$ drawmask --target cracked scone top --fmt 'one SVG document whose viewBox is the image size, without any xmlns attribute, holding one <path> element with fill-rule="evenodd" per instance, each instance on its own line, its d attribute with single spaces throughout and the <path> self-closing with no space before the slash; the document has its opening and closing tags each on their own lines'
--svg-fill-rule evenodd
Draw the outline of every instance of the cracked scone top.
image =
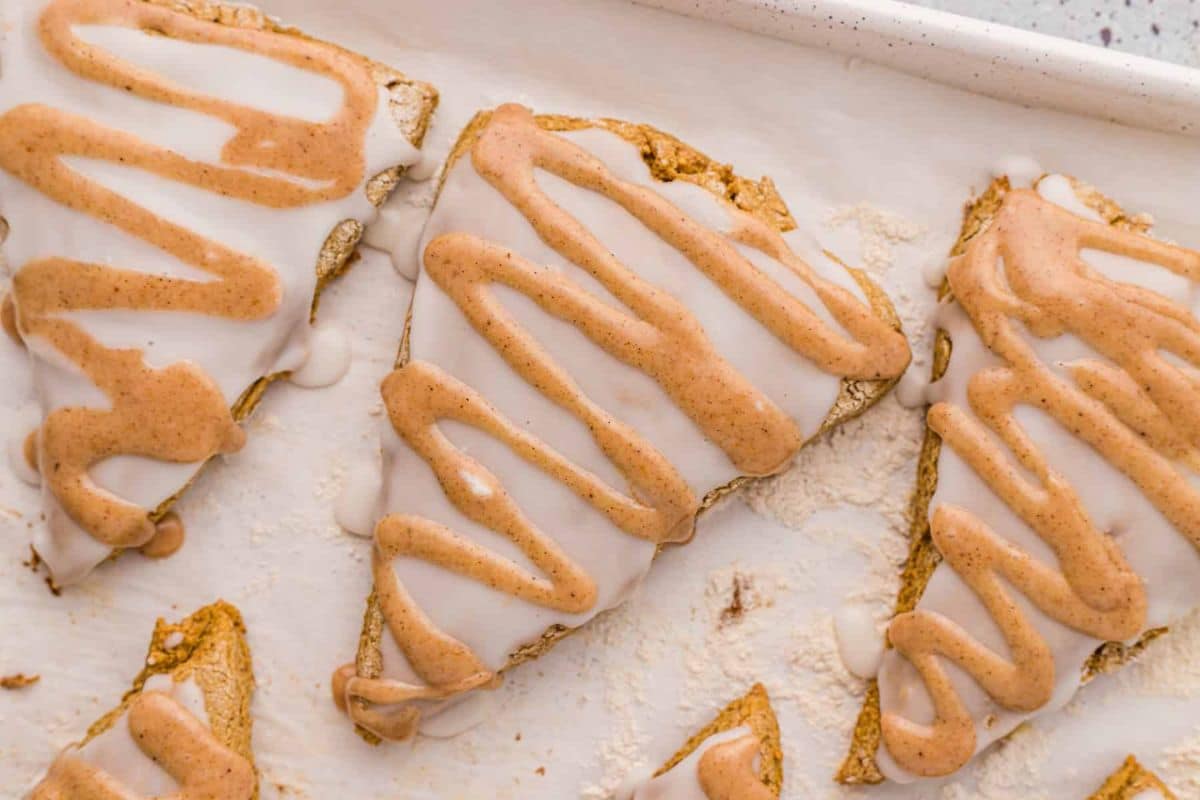
<svg viewBox="0 0 1200 800">
<path fill-rule="evenodd" d="M 241 615 L 233 606 L 219 601 L 174 624 L 158 620 L 144 668 L 119 706 L 92 725 L 84 739 L 60 753 L 43 779 L 28 796 L 28 800 L 141 800 L 152 797 L 168 797 L 178 800 L 247 800 L 258 797 L 258 780 L 251 749 L 250 701 L 254 683 Z"/>
<path fill-rule="evenodd" d="M 512 104 L 478 116 L 455 148 L 421 246 L 421 268 L 400 367 L 384 381 L 383 394 L 391 425 L 384 433 L 385 477 L 376 512 L 374 578 L 357 663 L 337 672 L 334 697 L 359 725 L 378 737 L 403 738 L 415 731 L 421 714 L 474 689 L 493 686 L 503 668 L 537 655 L 565 632 L 620 602 L 641 578 L 660 545 L 690 539 L 696 513 L 741 476 L 776 473 L 817 431 L 862 410 L 891 386 L 908 364 L 909 350 L 880 291 L 802 238 L 769 181 L 748 182 L 663 133 L 625 123 L 538 116 Z"/>
<path fill-rule="evenodd" d="M 1064 706 L 1088 675 L 1105 666 L 1106 642 L 1129 642 L 1178 618 L 1198 603 L 1195 588 L 1200 577 L 1200 496 L 1196 475 L 1200 422 L 1196 407 L 1200 345 L 1196 284 L 1200 279 L 1200 253 L 1159 241 L 1099 194 L 1062 176 L 1050 175 L 1031 188 L 1013 188 L 1001 178 L 975 203 L 947 273 L 948 298 L 939 320 L 945 334 L 927 423 L 932 435 L 921 465 L 927 505 L 928 531 L 915 524 L 916 543 L 878 680 L 879 716 L 863 712 L 855 747 L 864 744 L 864 719 L 883 743 L 875 757 L 883 776 L 900 781 L 951 774 L 978 752 L 1031 717 Z M 842 779 L 871 780 L 851 759 L 843 769 Z"/>
<path fill-rule="evenodd" d="M 5 38 L 0 93 L 0 212 L 8 221 L 7 262 L 17 267 L 4 315 L 31 355 L 43 420 L 25 450 L 41 474 L 46 522 L 33 543 L 58 583 L 76 582 L 114 551 L 147 545 L 168 505 L 209 457 L 239 449 L 245 437 L 237 422 L 251 410 L 267 377 L 295 368 L 304 362 L 309 318 L 317 289 L 347 261 L 363 226 L 405 165 L 412 164 L 434 97 L 430 89 L 347 51 L 282 28 L 249 8 L 158 0 L 16 0 L 0 13 L 12 29 Z"/>
</svg>

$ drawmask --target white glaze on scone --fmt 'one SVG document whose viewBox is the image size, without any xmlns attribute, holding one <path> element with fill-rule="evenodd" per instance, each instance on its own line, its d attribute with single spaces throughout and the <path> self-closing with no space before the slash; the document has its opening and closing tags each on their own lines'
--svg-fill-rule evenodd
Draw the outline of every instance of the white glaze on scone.
<svg viewBox="0 0 1200 800">
<path fill-rule="evenodd" d="M 890 780 L 909 782 L 922 775 L 944 774 L 1032 717 L 1064 707 L 1081 685 L 1085 660 L 1107 639 L 1135 640 L 1142 631 L 1167 625 L 1196 605 L 1200 569 L 1194 508 L 1198 495 L 1194 394 L 1200 362 L 1200 307 L 1195 290 L 1200 274 L 1200 254 L 1106 226 L 1077 196 L 1068 179 L 1049 175 L 1036 188 L 1008 194 L 1002 220 L 976 238 L 949 272 L 952 287 L 967 300 L 946 306 L 940 321 L 954 345 L 948 369 L 938 385 L 929 424 L 943 436 L 936 489 L 930 507 L 935 542 L 947 557 L 934 571 L 914 614 L 901 615 L 891 626 L 892 643 L 878 674 L 885 744 L 878 752 L 879 766 Z M 1021 462 L 991 430 L 980 440 L 970 420 L 990 409 L 1006 387 L 1006 364 L 984 345 L 963 305 L 990 309 L 1018 285 L 1028 294 L 1010 306 L 1039 321 L 1041 333 L 1002 314 L 987 327 L 1014 355 L 1027 350 L 1032 359 L 1016 372 L 1036 377 L 1011 416 L 1032 446 Z M 1011 577 L 998 579 L 990 610 L 964 579 L 960 570 L 997 563 L 1001 553 L 977 522 L 1010 548 L 1012 562 L 999 575 L 1019 575 L 1026 585 L 1018 591 Z M 1079 257 L 1087 268 L 1055 285 L 1056 270 L 1067 276 L 1072 256 L 1032 261 L 1082 242 Z M 962 669 L 942 670 L 949 661 L 938 649 L 964 654 L 957 657 L 992 684 L 988 692 Z M 1121 348 L 1144 337 L 1176 351 L 1160 361 L 1149 351 L 1125 352 Z M 1015 511 L 1028 496 L 1027 517 L 1039 519 L 1040 533 Z M 998 279 L 978 280 L 989 271 L 996 242 Z M 999 446 L 1000 459 L 993 461 L 982 441 Z M 970 578 L 978 588 L 993 579 L 986 572 Z M 1021 655 L 1020 667 L 1009 673 L 1013 651 Z M 940 697 L 936 723 L 931 681 Z M 1057 557 L 1048 541 L 1059 536 Z M 1025 273 L 1004 273 L 1016 263 Z M 1071 419 L 1069 428 L 1050 414 Z M 924 665 L 920 676 L 910 658 Z M 1059 318 L 1073 321 L 1057 330 Z M 996 620 L 1007 626 L 1008 642 Z"/>
<path fill-rule="evenodd" d="M 52 161 L 183 230 L 256 260 L 275 275 L 278 301 L 266 314 L 218 316 L 196 311 L 150 310 L 92 303 L 42 314 L 18 304 L 44 418 L 71 407 L 109 408 L 112 399 L 33 327 L 63 322 L 109 351 L 137 353 L 154 372 L 184 366 L 202 375 L 227 410 L 258 377 L 302 366 L 306 357 L 310 306 L 317 281 L 316 260 L 327 235 L 341 220 L 368 220 L 375 211 L 361 189 L 367 178 L 396 165 L 412 163 L 418 155 L 394 121 L 387 91 L 374 85 L 373 111 L 358 140 L 339 143 L 348 154 L 361 153 L 361 174 L 353 186 L 319 197 L 324 182 L 250 164 L 241 169 L 221 159 L 236 130 L 224 110 L 265 112 L 269 119 L 321 122 L 332 118 L 343 104 L 343 86 L 323 72 L 320 63 L 329 46 L 274 32 L 247 30 L 230 37 L 231 26 L 204 23 L 183 15 L 194 40 L 145 33 L 130 23 L 149 6 L 137 0 L 17 1 L 5 45 L 0 109 L 11 115 L 44 109 L 78 116 L 77 124 L 50 118 L 53 129 L 88 135 L 119 130 L 182 164 L 225 166 L 229 173 L 204 190 L 197 178 L 184 183 L 167 168 L 160 174 L 98 158 L 65 157 Z M 68 259 L 165 277 L 173 284 L 213 280 L 213 275 L 191 266 L 141 237 L 107 222 L 96 211 L 55 201 L 12 172 L 0 170 L 0 211 L 12 227 L 5 248 L 8 263 L 18 270 L 35 260 Z M 112 456 L 92 465 L 85 479 L 129 510 L 152 510 L 187 484 L 204 460 L 165 461 L 122 452 L 118 443 Z M 96 522 L 81 523 L 44 481 L 45 526 L 35 530 L 34 545 L 60 585 L 77 581 L 112 552 L 115 543 L 96 538 Z M 119 74 L 166 84 L 193 99 L 189 103 L 156 102 L 141 92 L 83 77 L 49 52 L 38 29 L 48 8 L 88 22 L 69 26 L 71 49 L 94 47 L 135 67 Z M 291 192 L 297 199 L 260 203 L 227 192 L 234 179 Z M 262 50 L 283 42 L 316 55 L 313 68 L 302 69 Z M 119 542 L 134 547 L 152 531 L 144 525 Z M 368 75 L 367 61 L 337 50 L 341 64 L 358 63 Z M 227 436 L 222 448 L 237 443 Z"/>
<path fill-rule="evenodd" d="M 168 674 L 153 675 L 114 724 L 79 747 L 69 748 L 58 757 L 44 780 L 29 794 L 29 800 L 56 800 L 62 796 L 84 800 L 122 800 L 147 797 L 175 797 L 181 800 L 206 800 L 217 797 L 227 800 L 250 800 L 257 781 L 253 766 L 242 756 L 221 745 L 211 733 L 203 692 L 191 679 L 176 682 Z"/>
<path fill-rule="evenodd" d="M 659 544 L 689 538 L 695 512 L 705 494 L 743 474 L 768 474 L 783 468 L 825 419 L 845 378 L 896 377 L 909 360 L 903 338 L 875 316 L 848 272 L 795 232 L 782 235 L 691 182 L 655 182 L 633 145 L 607 130 L 541 132 L 528 110 L 510 105 L 495 111 L 476 144 L 450 168 L 422 242 L 423 266 L 413 303 L 409 361 L 383 383 L 392 426 L 384 433 L 385 478 L 376 531 L 375 584 L 389 627 L 382 640 L 384 675 L 376 680 L 339 672 L 334 693 L 359 724 L 388 737 L 408 735 L 422 712 L 464 691 L 489 685 L 513 654 L 555 626 L 576 627 L 622 600 L 644 575 Z"/>
<path fill-rule="evenodd" d="M 774 796 L 758 778 L 757 773 L 760 757 L 757 753 L 759 742 L 749 727 L 744 726 L 713 735 L 672 769 L 656 777 L 652 777 L 620 793 L 617 800 L 729 800 L 734 797 L 746 800 L 769 800 Z M 728 764 L 721 764 L 717 761 L 728 748 L 737 748 Z M 736 787 L 735 794 L 722 793 L 720 788 L 729 788 L 731 784 Z M 746 749 L 753 749 L 754 755 L 750 760 L 745 759 Z M 712 786 L 718 780 L 723 785 L 719 788 Z M 718 769 L 724 765 L 731 769 Z"/>
</svg>

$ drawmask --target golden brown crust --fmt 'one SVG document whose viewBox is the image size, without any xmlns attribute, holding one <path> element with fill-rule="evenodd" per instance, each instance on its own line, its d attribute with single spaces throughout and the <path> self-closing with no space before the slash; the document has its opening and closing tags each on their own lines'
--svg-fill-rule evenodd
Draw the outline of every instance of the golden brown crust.
<svg viewBox="0 0 1200 800">
<path fill-rule="evenodd" d="M 712 737 L 742 727 L 748 727 L 759 741 L 760 769 L 759 777 L 777 798 L 781 795 L 783 779 L 783 755 L 779 726 L 765 689 L 761 684 L 755 684 L 746 695 L 731 702 L 706 726 L 694 735 L 655 773 L 655 777 L 668 772 L 693 753 Z"/>
<path fill-rule="evenodd" d="M 942 439 L 927 427 L 918 460 L 916 483 L 910 506 L 909 553 L 901 573 L 901 584 L 894 610 L 898 614 L 914 610 L 941 558 L 931 538 L 929 524 L 929 507 L 938 482 L 937 467 Z M 878 686 L 871 681 L 854 728 L 848 753 L 835 776 L 837 782 L 851 785 L 881 783 L 884 779 L 874 759 L 881 741 L 880 714 Z M 968 243 L 988 226 L 1012 187 L 1006 176 L 995 179 L 984 192 L 965 206 L 960 234 L 949 254 L 950 259 L 963 254 Z M 1112 226 L 1145 234 L 1151 226 L 1145 217 L 1128 215 L 1118 204 L 1088 184 L 1071 178 L 1071 184 L 1079 199 Z M 1116 669 L 1141 652 L 1149 642 L 1167 630 L 1161 628 L 1147 631 L 1136 644 L 1109 643 L 1099 647 L 1083 666 L 1083 681 L 1087 682 L 1097 675 Z M 949 365 L 953 344 L 944 330 L 938 330 L 934 344 L 930 382 L 940 380 Z M 946 302 L 953 300 L 948 282 L 943 281 L 938 293 L 939 301 Z"/>
<path fill-rule="evenodd" d="M 10 675 L 0 676 L 0 689 L 13 691 L 27 688 L 34 685 L 40 681 L 40 675 L 37 674 L 27 675 L 23 673 L 16 673 Z"/>
<path fill-rule="evenodd" d="M 719 163 L 671 135 L 647 125 L 608 119 L 590 120 L 559 115 L 536 115 L 537 123 L 547 131 L 568 131 L 595 127 L 609 130 L 637 146 L 652 176 L 661 181 L 683 180 L 702 187 L 763 220 L 784 233 L 797 225 L 769 176 L 756 181 L 738 176 L 730 165 Z M 843 380 L 838 397 L 813 439 L 866 411 L 895 385 L 898 379 L 872 381 Z M 355 667 L 361 677 L 377 678 L 383 673 L 380 640 L 383 630 L 383 615 L 373 591 L 368 599 Z M 900 318 L 884 292 L 862 271 L 848 266 L 827 251 L 826 255 L 844 267 L 864 291 L 875 314 L 900 330 Z M 491 118 L 491 111 L 480 111 L 467 123 L 448 156 L 441 174 L 442 182 L 459 159 L 468 153 Z M 539 657 L 574 630 L 558 624 L 511 655 L 505 670 Z M 740 477 L 709 492 L 700 504 L 701 514 L 754 478 Z M 412 316 L 409 308 L 395 365 L 407 363 Z M 378 738 L 359 726 L 359 734 L 375 744 Z"/>
<path fill-rule="evenodd" d="M 1176 796 L 1155 775 L 1144 768 L 1131 754 L 1126 759 L 1121 768 L 1106 780 L 1102 787 L 1089 797 L 1088 800 L 1131 800 L 1141 792 L 1149 790 L 1156 790 L 1167 800 L 1176 800 Z"/>
<path fill-rule="evenodd" d="M 250 651 L 245 639 L 245 627 L 239 611 L 229 603 L 218 601 L 198 610 L 180 622 L 170 624 L 160 617 L 153 632 L 144 667 L 118 705 L 91 725 L 81 745 L 110 729 L 142 690 L 147 680 L 156 675 L 169 675 L 174 682 L 192 679 L 202 692 L 210 726 L 218 741 L 243 756 L 254 766 L 254 758 L 251 743 L 252 720 L 250 706 L 254 683 Z M 180 639 L 173 647 L 167 646 L 170 638 Z"/>
</svg>

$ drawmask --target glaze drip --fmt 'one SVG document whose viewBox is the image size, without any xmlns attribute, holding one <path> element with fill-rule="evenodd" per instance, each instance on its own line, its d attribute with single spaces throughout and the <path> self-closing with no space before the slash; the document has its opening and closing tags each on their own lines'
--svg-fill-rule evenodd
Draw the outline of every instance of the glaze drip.
<svg viewBox="0 0 1200 800">
<path fill-rule="evenodd" d="M 1050 701 L 1056 681 L 1052 650 L 1009 590 L 1013 587 L 1051 619 L 1105 642 L 1131 639 L 1146 627 L 1146 590 L 1111 536 L 1094 525 L 1075 488 L 1058 473 L 1013 416 L 1020 405 L 1040 410 L 1127 476 L 1178 531 L 1200 547 L 1200 495 L 1188 480 L 1200 441 L 1200 413 L 1194 401 L 1200 382 L 1164 354 L 1200 367 L 1200 323 L 1182 306 L 1144 288 L 1112 281 L 1083 262 L 1081 251 L 1087 247 L 1155 264 L 1192 281 L 1200 281 L 1200 254 L 1073 215 L 1027 189 L 1008 193 L 991 223 L 950 266 L 947 278 L 954 297 L 970 317 L 984 345 L 1003 363 L 975 373 L 968 384 L 969 409 L 939 402 L 929 410 L 928 426 L 1055 552 L 1057 566 L 1046 565 L 1005 539 L 965 508 L 943 503 L 931 513 L 931 535 L 946 564 L 957 572 L 991 613 L 1007 645 L 1008 654 L 994 652 L 937 612 L 919 609 L 896 616 L 889 629 L 890 643 L 917 668 L 934 704 L 935 720 L 926 726 L 886 710 L 882 719 L 883 741 L 900 767 L 919 776 L 941 776 L 959 769 L 975 753 L 975 724 L 943 663 L 946 659 L 962 669 L 1001 706 L 1015 711 L 1034 711 Z M 1039 360 L 1029 336 L 1045 339 L 1068 334 L 1078 337 L 1102 357 L 1054 367 Z"/>
<path fill-rule="evenodd" d="M 179 791 L 171 796 L 172 800 L 249 800 L 254 794 L 257 782 L 255 771 L 247 759 L 220 743 L 200 721 L 178 702 L 162 692 L 146 691 L 136 696 L 129 704 L 126 714 L 130 734 L 140 750 L 168 773 L 179 785 Z M 47 776 L 31 793 L 29 800 L 143 800 L 142 796 L 129 791 L 94 765 L 67 751 L 56 759 Z"/>
<path fill-rule="evenodd" d="M 154 559 L 167 558 L 179 550 L 186 538 L 186 530 L 183 522 L 176 512 L 167 512 L 155 525 L 155 534 L 139 548 L 139 552 L 146 557 Z"/>
<path fill-rule="evenodd" d="M 335 47 L 296 36 L 210 23 L 143 0 L 52 0 L 39 17 L 38 32 L 43 47 L 64 66 L 85 80 L 116 87 L 145 99 L 203 113 L 227 122 L 236 132 L 222 148 L 220 165 L 198 162 L 92 120 L 39 104 L 21 105 L 0 116 L 0 167 L 64 206 L 116 228 L 213 277 L 199 282 L 51 256 L 24 264 L 14 279 L 15 326 L 27 343 L 51 347 L 78 367 L 108 398 L 112 408 L 63 407 L 52 411 L 42 424 L 38 457 L 47 487 L 73 520 L 99 541 L 114 548 L 140 547 L 155 534 L 149 511 L 99 488 L 88 477 L 90 467 L 115 455 L 137 455 L 168 462 L 191 463 L 240 449 L 245 439 L 213 378 L 186 361 L 153 370 L 138 350 L 106 348 L 63 314 L 84 309 L 189 312 L 237 320 L 258 320 L 272 316 L 281 302 L 280 283 L 272 266 L 173 223 L 72 168 L 66 159 L 85 158 L 122 165 L 216 194 L 272 208 L 303 206 L 346 196 L 364 179 L 363 141 L 379 100 L 368 63 Z M 221 45 L 254 52 L 339 81 L 343 89 L 343 107 L 326 122 L 311 122 L 267 113 L 212 97 L 192 93 L 76 37 L 72 26 L 91 24 L 128 27 L 189 42 Z"/>
<path fill-rule="evenodd" d="M 760 744 L 756 736 L 748 734 L 737 739 L 712 746 L 701 757 L 698 767 L 698 775 L 701 786 L 708 800 L 774 800 L 775 796 L 759 778 L 755 769 L 755 761 L 758 756 Z"/>
<path fill-rule="evenodd" d="M 428 687 L 340 673 L 334 684 L 340 702 L 360 725 L 389 738 L 412 732 L 420 713 L 412 706 L 390 710 L 390 719 L 404 721 L 381 731 L 374 704 L 434 699 L 492 682 L 497 677 L 467 645 L 438 630 L 404 589 L 391 564 L 397 558 L 418 558 L 535 605 L 575 615 L 594 608 L 597 594 L 594 580 L 528 519 L 494 474 L 449 441 L 437 424 L 447 419 L 476 428 L 503 443 L 532 467 L 562 483 L 626 534 L 660 544 L 689 539 L 700 502 L 676 467 L 647 440 L 592 401 L 500 303 L 495 285 L 522 293 L 547 314 L 567 322 L 616 359 L 649 375 L 742 474 L 766 475 L 785 467 L 803 443 L 803 434 L 791 418 L 720 355 L 689 308 L 624 264 L 586 227 L 552 201 L 537 184 L 534 170 L 543 170 L 613 202 L 686 257 L 702 274 L 775 336 L 833 375 L 859 379 L 894 378 L 908 365 L 908 348 L 903 336 L 845 290 L 816 275 L 766 223 L 728 204 L 734 230 L 730 235 L 710 230 L 649 189 L 621 180 L 588 151 L 540 127 L 530 110 L 509 104 L 493 112 L 469 152 L 473 169 L 527 219 L 542 241 L 597 280 L 624 308 L 604 302 L 559 271 L 529 261 L 500 245 L 460 231 L 437 236 L 423 250 L 424 275 L 449 296 L 474 328 L 524 381 L 585 424 L 594 442 L 631 486 L 627 497 L 508 421 L 479 394 L 431 364 L 417 361 L 403 365 L 384 381 L 383 396 L 395 432 L 431 467 L 448 499 L 463 515 L 514 542 L 531 563 L 532 573 L 430 520 L 399 513 L 385 517 L 375 529 L 375 587 L 386 623 L 411 666 Z M 792 268 L 818 295 L 850 337 L 833 328 L 757 268 L 733 244 L 737 241 L 760 250 Z"/>
</svg>

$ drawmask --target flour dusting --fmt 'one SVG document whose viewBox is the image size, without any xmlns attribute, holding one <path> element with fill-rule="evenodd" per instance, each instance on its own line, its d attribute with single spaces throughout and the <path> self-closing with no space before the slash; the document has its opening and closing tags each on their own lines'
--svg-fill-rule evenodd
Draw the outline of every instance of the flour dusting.
<svg viewBox="0 0 1200 800">
<path fill-rule="evenodd" d="M 1188 698 L 1200 695 L 1200 633 L 1200 608 L 1172 626 L 1167 634 L 1153 641 L 1133 664 L 1118 672 L 1118 678 L 1123 686 L 1145 694 Z"/>
<path fill-rule="evenodd" d="M 1195 733 L 1171 747 L 1167 748 L 1159 765 L 1159 776 L 1175 794 L 1182 798 L 1193 798 L 1200 797 L 1200 728 Z"/>
<path fill-rule="evenodd" d="M 890 395 L 863 416 L 849 422 L 808 446 L 800 453 L 793 467 L 778 477 L 753 484 L 744 494 L 748 503 L 756 511 L 796 529 L 802 528 L 817 512 L 850 506 L 875 511 L 887 523 L 876 530 L 859 526 L 808 526 L 807 535 L 832 537 L 849 545 L 867 559 L 866 571 L 858 588 L 846 599 L 861 600 L 880 624 L 890 617 L 899 584 L 900 570 L 908 553 L 909 501 L 913 490 L 917 459 L 924 427 L 921 412 L 903 408 L 895 398 Z"/>
<path fill-rule="evenodd" d="M 942 789 L 942 800 L 1050 800 L 1051 796 L 1041 787 L 1045 786 L 1043 771 L 1051 756 L 1051 749 L 1045 735 L 1036 727 L 1028 725 L 1019 728 L 979 758 L 974 786 L 969 786 L 966 781 L 949 784 Z"/>
<path fill-rule="evenodd" d="M 926 232 L 925 227 L 893 212 L 878 208 L 865 202 L 834 208 L 828 214 L 825 221 L 831 227 L 840 227 L 852 223 L 856 225 L 860 236 L 861 259 L 859 265 L 873 275 L 881 276 L 892 266 L 894 247 L 899 244 L 915 241 Z"/>
</svg>

